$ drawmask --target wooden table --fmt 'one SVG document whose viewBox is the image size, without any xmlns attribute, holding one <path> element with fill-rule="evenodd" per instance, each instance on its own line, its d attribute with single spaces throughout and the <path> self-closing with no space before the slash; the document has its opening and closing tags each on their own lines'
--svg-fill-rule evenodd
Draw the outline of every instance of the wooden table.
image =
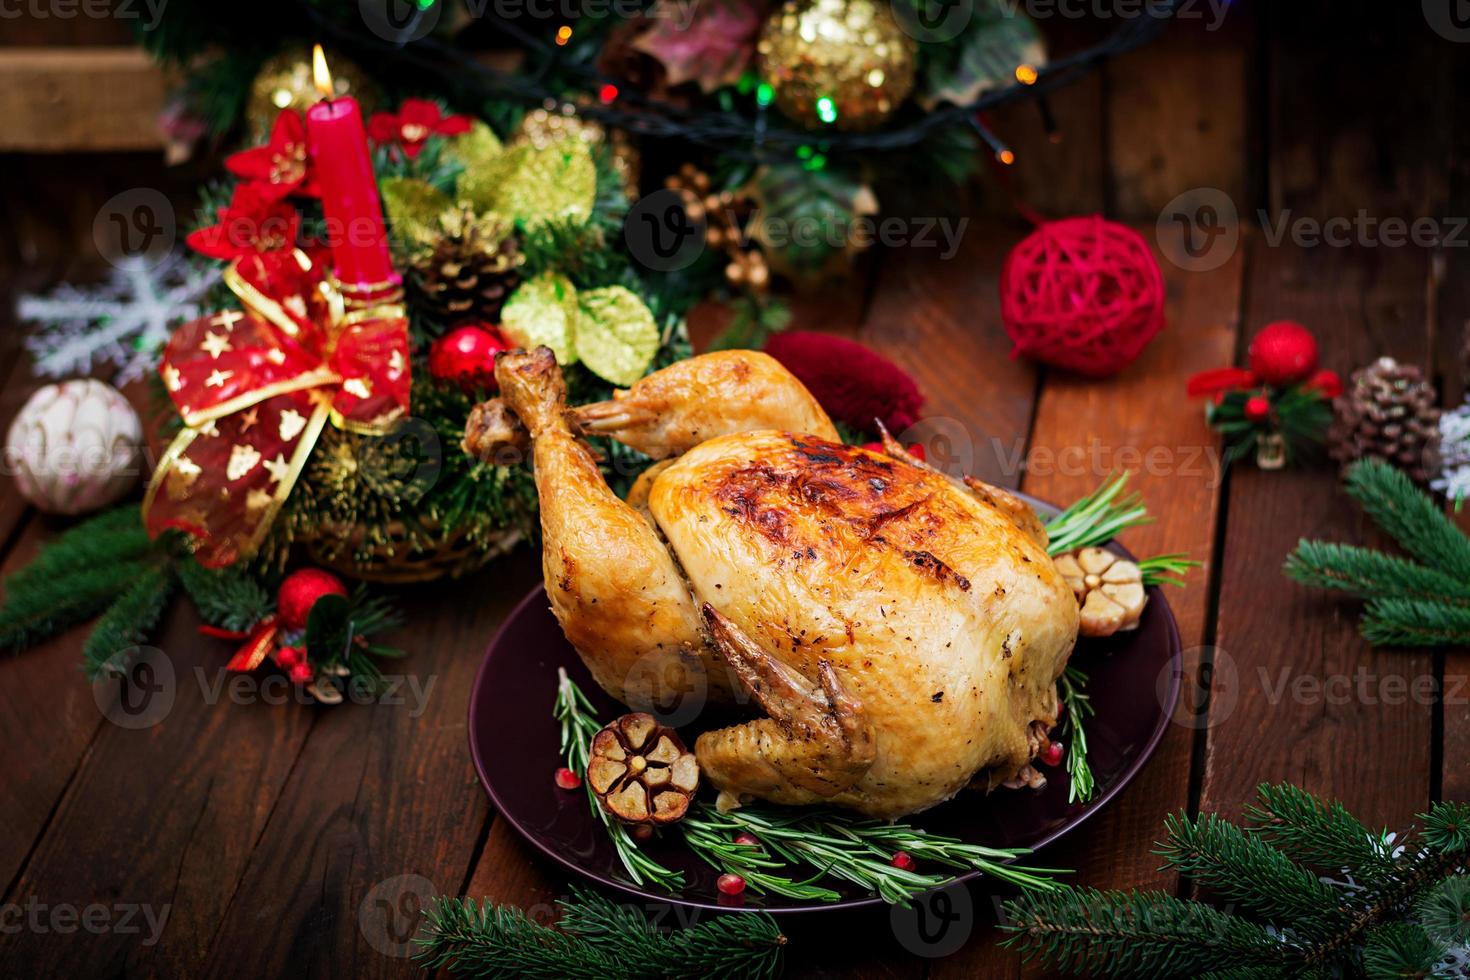
<svg viewBox="0 0 1470 980">
<path fill-rule="evenodd" d="M 1186 551 L 1205 563 L 1171 599 L 1186 646 L 1185 706 L 1144 773 L 1080 833 L 1044 853 L 1044 863 L 1076 868 L 1075 881 L 1101 887 L 1188 887 L 1159 871 L 1150 849 L 1168 812 L 1238 814 L 1260 781 L 1290 780 L 1342 800 L 1370 825 L 1402 826 L 1434 799 L 1470 797 L 1470 711 L 1463 696 L 1470 656 L 1370 649 L 1356 634 L 1354 608 L 1286 583 L 1279 566 L 1299 536 L 1373 540 L 1329 469 L 1264 473 L 1248 465 L 1221 472 L 1218 443 L 1182 390 L 1191 372 L 1237 361 L 1251 333 L 1274 318 L 1299 318 L 1319 334 L 1325 366 L 1345 373 L 1385 353 L 1426 365 L 1458 401 L 1460 335 L 1470 304 L 1463 249 L 1302 247 L 1250 229 L 1219 268 L 1188 273 L 1166 260 L 1169 327 L 1134 366 L 1108 382 L 1083 382 L 1012 361 L 998 318 L 995 281 L 1003 254 L 1027 229 L 1010 219 L 973 222 L 952 261 L 918 249 L 879 255 L 857 288 L 798 308 L 798 324 L 854 335 L 910 369 L 929 397 L 928 412 L 972 438 L 978 475 L 1055 502 L 1075 499 L 1117 466 L 1132 468 L 1158 522 L 1124 537 L 1134 552 Z M 0 974 L 70 976 L 413 976 L 399 941 L 413 931 L 415 897 L 429 889 L 521 904 L 543 914 L 567 884 L 492 814 L 468 760 L 465 719 L 470 681 L 494 628 L 538 577 L 536 558 L 525 549 L 467 580 L 406 590 L 408 667 L 432 687 L 424 704 L 327 707 L 231 702 L 202 686 L 226 655 L 181 603 L 156 641 L 178 668 L 177 698 L 164 721 L 136 731 L 106 721 L 77 669 L 81 636 L 77 632 L 0 663 L 0 876 L 7 916 L 0 923 Z M 1308 5 L 1283 5 L 1213 38 L 1191 33 L 1131 57 L 1056 101 L 1071 147 L 1047 155 L 1037 132 L 1015 142 L 1038 156 L 1016 193 L 1057 212 L 1095 207 L 1147 218 L 1142 230 L 1167 254 L 1183 231 L 1167 222 L 1156 239 L 1151 216 L 1187 187 L 1220 187 L 1235 201 L 1316 216 L 1466 214 L 1458 108 L 1466 60 L 1400 10 L 1387 47 L 1377 35 L 1345 54 L 1324 43 Z M 1041 973 L 996 947 L 989 895 L 973 890 L 977 914 L 958 954 L 927 960 L 897 940 L 886 913 L 791 924 L 790 975 L 1011 977 Z M 58 528 L 7 493 L 0 501 L 4 573 L 20 568 Z M 1350 697 L 1292 697 L 1295 679 L 1351 678 Z M 34 382 L 20 370 L 0 392 L 0 419 L 8 419 Z M 1401 680 L 1411 692 L 1427 678 L 1460 696 L 1446 700 L 1393 696 Z M 95 906 L 93 929 L 81 929 L 65 912 Z M 121 915 L 139 905 L 166 919 L 155 937 L 143 914 Z M 12 930 L 20 913 L 44 924 Z"/>
</svg>

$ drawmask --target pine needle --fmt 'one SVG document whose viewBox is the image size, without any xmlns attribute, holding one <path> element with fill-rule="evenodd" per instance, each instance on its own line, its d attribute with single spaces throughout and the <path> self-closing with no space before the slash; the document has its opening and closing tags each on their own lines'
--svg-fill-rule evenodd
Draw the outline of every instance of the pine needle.
<svg viewBox="0 0 1470 980">
<path fill-rule="evenodd" d="M 1470 581 L 1470 542 L 1439 508 L 1430 496 L 1419 490 L 1404 472 L 1380 461 L 1370 459 L 1355 463 L 1346 474 L 1346 491 L 1361 504 L 1370 517 L 1407 551 L 1426 565 L 1463 581 Z"/>
<path fill-rule="evenodd" d="M 152 566 L 143 571 L 136 580 L 107 610 L 99 620 L 83 646 L 83 668 L 88 680 L 94 680 L 102 673 L 119 673 L 126 668 L 130 654 L 138 644 L 147 639 L 159 622 L 174 588 L 175 578 L 166 567 Z"/>
</svg>

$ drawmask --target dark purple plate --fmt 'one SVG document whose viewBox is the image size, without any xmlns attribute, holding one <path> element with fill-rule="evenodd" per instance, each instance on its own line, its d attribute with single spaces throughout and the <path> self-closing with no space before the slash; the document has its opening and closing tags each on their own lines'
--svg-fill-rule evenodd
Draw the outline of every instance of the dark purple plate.
<svg viewBox="0 0 1470 980">
<path fill-rule="evenodd" d="M 684 872 L 686 887 L 676 893 L 634 884 L 625 873 L 605 832 L 583 793 L 556 788 L 552 776 L 560 765 L 559 728 L 552 714 L 560 668 L 565 668 L 606 721 L 628 710 L 596 686 L 551 613 L 543 588 L 538 585 L 510 614 L 488 649 L 476 676 L 469 709 L 469 739 L 474 765 L 498 815 L 550 859 L 598 883 L 639 898 L 701 908 L 722 908 L 714 883 L 719 874 L 683 847 L 679 833 L 665 833 L 644 846 L 648 854 L 664 866 Z M 1096 713 L 1088 721 L 1089 759 L 1096 777 L 1096 792 L 1089 804 L 1069 803 L 1066 769 L 1048 770 L 1049 783 L 1042 791 L 998 791 L 988 796 L 967 792 L 910 820 L 929 831 L 996 848 L 1041 848 L 1070 832 L 1109 802 L 1140 770 L 1163 736 L 1177 700 L 1182 670 L 1180 642 L 1173 614 L 1160 590 L 1154 587 L 1139 629 L 1101 640 L 1081 640 L 1071 662 L 1089 674 L 1088 692 Z M 746 893 L 743 906 L 778 913 L 881 904 L 880 898 L 844 884 L 824 881 L 845 895 L 839 903 L 816 903 Z M 1040 504 L 1037 509 L 1052 514 L 1056 509 Z M 980 872 L 967 872 L 960 879 L 974 879 Z M 694 730 L 684 732 L 692 746 Z"/>
</svg>

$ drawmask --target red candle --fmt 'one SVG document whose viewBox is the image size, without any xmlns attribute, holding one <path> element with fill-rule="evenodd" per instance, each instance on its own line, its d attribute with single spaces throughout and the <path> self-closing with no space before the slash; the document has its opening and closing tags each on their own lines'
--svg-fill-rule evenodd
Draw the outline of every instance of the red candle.
<svg viewBox="0 0 1470 980">
<path fill-rule="evenodd" d="M 314 72 L 316 86 L 324 98 L 307 110 L 308 145 L 317 177 L 337 279 L 346 287 L 381 288 L 401 281 L 392 267 L 379 195 L 360 109 L 356 100 L 350 97 L 331 98 L 331 81 L 320 45 L 314 48 Z"/>
</svg>

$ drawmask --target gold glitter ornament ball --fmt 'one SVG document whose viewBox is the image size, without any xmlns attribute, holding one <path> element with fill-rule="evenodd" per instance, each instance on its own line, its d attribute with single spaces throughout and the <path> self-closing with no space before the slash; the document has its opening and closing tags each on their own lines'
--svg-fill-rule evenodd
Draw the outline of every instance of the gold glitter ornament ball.
<svg viewBox="0 0 1470 980">
<path fill-rule="evenodd" d="M 247 124 L 251 133 L 257 137 L 268 134 L 280 111 L 286 108 L 294 108 L 302 112 L 322 98 L 315 88 L 312 70 L 312 52 L 308 46 L 285 49 L 264 63 L 252 83 L 246 111 Z M 358 99 L 365 119 L 377 107 L 378 91 L 365 73 L 345 57 L 328 50 L 325 55 L 332 78 L 335 97 L 351 95 Z"/>
<path fill-rule="evenodd" d="M 791 119 L 811 129 L 831 124 L 841 130 L 867 130 L 880 124 L 892 114 L 911 92 L 915 77 L 916 43 L 894 20 L 888 3 L 871 0 L 788 0 L 764 23 L 758 43 L 762 79 L 771 87 L 774 104 Z"/>
<path fill-rule="evenodd" d="M 595 153 L 606 144 L 609 150 L 609 159 L 612 167 L 621 180 L 625 195 L 631 200 L 637 196 L 641 157 L 637 147 L 632 144 L 627 134 L 619 130 L 608 130 L 596 121 L 577 115 L 572 105 L 550 102 L 527 113 L 512 136 L 511 144 L 528 143 L 539 151 L 567 136 L 579 138 Z"/>
</svg>

